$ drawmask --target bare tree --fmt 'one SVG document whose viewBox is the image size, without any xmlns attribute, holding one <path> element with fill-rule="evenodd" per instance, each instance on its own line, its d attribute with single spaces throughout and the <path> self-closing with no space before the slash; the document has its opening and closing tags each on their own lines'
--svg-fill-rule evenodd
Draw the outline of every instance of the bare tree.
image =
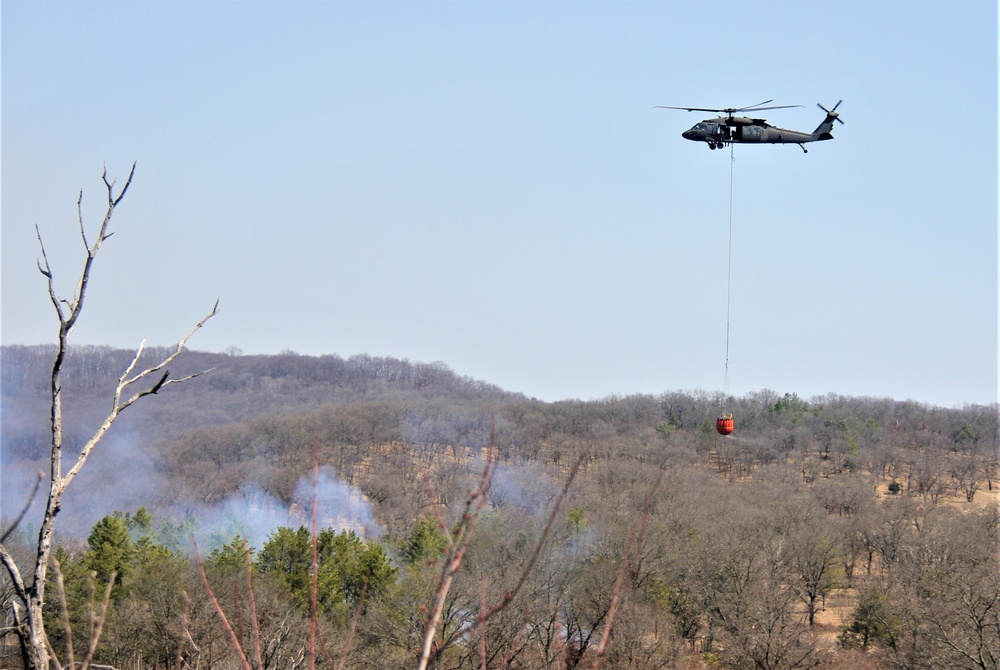
<svg viewBox="0 0 1000 670">
<path fill-rule="evenodd" d="M 976 494 L 984 482 L 985 477 L 983 464 L 984 456 L 980 454 L 977 446 L 973 446 L 970 450 L 964 453 L 956 453 L 951 455 L 949 472 L 955 483 L 957 490 L 964 494 L 966 501 L 972 503 Z"/>
<path fill-rule="evenodd" d="M 838 543 L 828 532 L 821 519 L 807 515 L 798 526 L 789 535 L 790 545 L 790 579 L 795 590 L 806 607 L 808 623 L 811 629 L 815 624 L 815 616 L 822 608 L 821 604 L 829 593 L 838 585 L 843 558 L 840 554 Z"/>
<path fill-rule="evenodd" d="M 161 361 L 143 369 L 138 365 L 146 345 L 144 341 L 119 379 L 114 393 L 112 407 L 105 419 L 75 457 L 69 470 L 64 471 L 63 458 L 62 373 L 70 336 L 82 311 L 94 262 L 102 245 L 112 234 L 109 225 L 115 209 L 124 197 L 133 179 L 135 168 L 133 164 L 126 183 L 116 194 L 115 180 L 108 181 L 106 165 L 102 176 L 107 192 L 107 209 L 93 243 L 88 241 L 82 215 L 82 190 L 77 203 L 79 230 L 85 250 L 85 259 L 72 298 L 66 299 L 57 294 L 53 270 L 50 265 L 40 231 L 35 227 L 42 255 L 37 268 L 46 279 L 49 297 L 59 319 L 58 339 L 50 380 L 51 411 L 50 416 L 50 467 L 48 496 L 38 535 L 32 583 L 26 584 L 17 565 L 5 547 L 0 543 L 0 559 L 9 574 L 16 597 L 13 609 L 15 625 L 20 640 L 25 669 L 42 670 L 49 668 L 51 656 L 43 620 L 46 582 L 56 518 L 59 512 L 63 495 L 97 445 L 123 411 L 144 397 L 156 394 L 167 385 L 186 381 L 198 376 L 203 372 L 172 380 L 166 367 L 180 354 L 189 338 L 217 313 L 217 300 L 210 313 L 199 321 Z"/>
</svg>

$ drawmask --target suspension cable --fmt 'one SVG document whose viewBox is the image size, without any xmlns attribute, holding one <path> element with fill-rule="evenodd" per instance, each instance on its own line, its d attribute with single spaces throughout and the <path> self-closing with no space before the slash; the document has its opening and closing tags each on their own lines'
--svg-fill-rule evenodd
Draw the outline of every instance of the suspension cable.
<svg viewBox="0 0 1000 670">
<path fill-rule="evenodd" d="M 729 364 L 730 342 L 731 304 L 732 253 L 733 231 L 733 178 L 735 158 L 734 148 L 734 144 L 730 144 L 731 153 L 730 188 L 729 225 L 728 257 L 727 270 L 727 302 L 726 347 L 725 368 L 724 391 L 728 396 L 729 390 Z"/>
</svg>

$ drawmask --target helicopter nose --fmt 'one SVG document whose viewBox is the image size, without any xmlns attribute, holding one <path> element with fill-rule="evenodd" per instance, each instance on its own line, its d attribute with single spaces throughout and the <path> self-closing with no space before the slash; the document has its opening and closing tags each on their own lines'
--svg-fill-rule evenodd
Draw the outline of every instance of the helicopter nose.
<svg viewBox="0 0 1000 670">
<path fill-rule="evenodd" d="M 689 130 L 682 132 L 682 137 L 686 139 L 691 139 L 693 135 L 693 131 Z"/>
</svg>

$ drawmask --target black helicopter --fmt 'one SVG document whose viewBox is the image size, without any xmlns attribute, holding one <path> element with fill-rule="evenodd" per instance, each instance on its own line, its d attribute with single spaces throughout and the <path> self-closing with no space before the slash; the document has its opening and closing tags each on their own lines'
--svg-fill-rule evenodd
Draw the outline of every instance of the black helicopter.
<svg viewBox="0 0 1000 670">
<path fill-rule="evenodd" d="M 721 109 L 656 106 L 660 108 L 723 113 L 727 116 L 700 121 L 682 134 L 685 139 L 706 142 L 711 150 L 733 143 L 796 143 L 807 153 L 804 143 L 834 139 L 831 133 L 834 121 L 844 124 L 836 111 L 842 100 L 831 109 L 827 109 L 821 104 L 816 105 L 827 114 L 822 123 L 811 133 L 785 129 L 769 125 L 764 119 L 736 116 L 739 113 L 798 107 L 802 105 L 790 105 L 765 107 L 772 99 L 746 107 Z"/>
</svg>

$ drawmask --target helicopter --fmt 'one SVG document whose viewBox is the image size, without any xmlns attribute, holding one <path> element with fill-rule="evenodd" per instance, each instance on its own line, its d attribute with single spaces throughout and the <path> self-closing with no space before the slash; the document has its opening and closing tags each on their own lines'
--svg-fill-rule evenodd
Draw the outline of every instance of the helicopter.
<svg viewBox="0 0 1000 670">
<path fill-rule="evenodd" d="M 768 110 L 802 107 L 799 105 L 764 106 L 774 100 L 768 100 L 748 107 L 719 109 L 657 106 L 659 108 L 724 113 L 724 117 L 703 120 L 681 134 L 687 140 L 706 142 L 711 150 L 735 143 L 755 144 L 766 143 L 791 143 L 798 144 L 804 153 L 808 153 L 804 143 L 834 139 L 831 133 L 834 121 L 844 124 L 836 111 L 842 100 L 831 109 L 827 109 L 821 104 L 817 103 L 818 107 L 826 113 L 825 120 L 811 133 L 785 129 L 770 125 L 763 119 L 737 116 L 738 113 L 750 113 Z"/>
</svg>

